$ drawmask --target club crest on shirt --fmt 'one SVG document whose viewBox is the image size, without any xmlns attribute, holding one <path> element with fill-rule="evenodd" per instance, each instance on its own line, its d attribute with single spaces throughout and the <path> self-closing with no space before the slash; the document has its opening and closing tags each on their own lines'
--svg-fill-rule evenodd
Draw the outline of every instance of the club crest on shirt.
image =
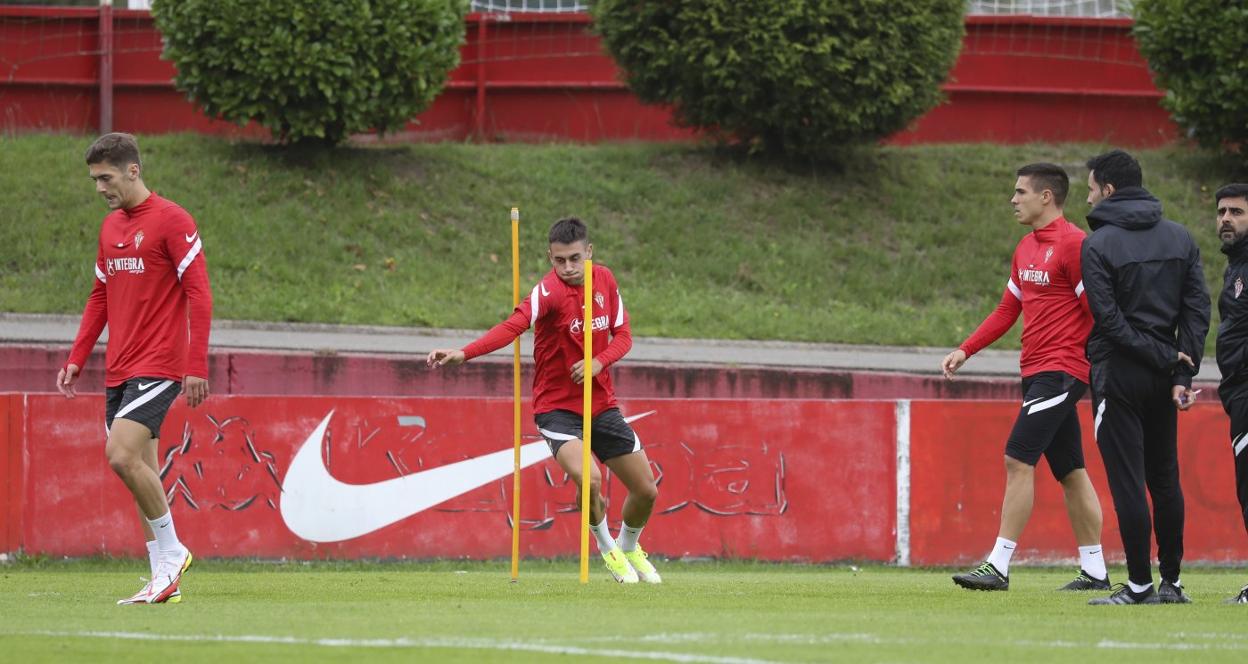
<svg viewBox="0 0 1248 664">
<path fill-rule="evenodd" d="M 600 292 L 595 292 L 594 300 L 600 308 L 605 308 L 605 303 L 604 305 L 605 300 L 603 294 Z"/>
<path fill-rule="evenodd" d="M 1244 285 L 1242 277 L 1237 277 L 1234 283 L 1234 299 L 1238 299 L 1241 294 L 1243 290 Z"/>
<path fill-rule="evenodd" d="M 1047 263 L 1051 257 L 1054 251 L 1053 247 L 1050 246 L 1046 251 L 1044 259 L 1044 262 Z"/>
<path fill-rule="evenodd" d="M 134 245 L 136 249 L 140 248 L 142 242 L 144 238 L 144 234 L 142 230 L 139 230 L 134 237 Z"/>
</svg>

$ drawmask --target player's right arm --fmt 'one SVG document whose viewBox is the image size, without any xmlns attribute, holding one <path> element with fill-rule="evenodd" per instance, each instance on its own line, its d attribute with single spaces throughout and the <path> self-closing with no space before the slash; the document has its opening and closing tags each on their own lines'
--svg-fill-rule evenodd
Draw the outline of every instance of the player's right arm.
<svg viewBox="0 0 1248 664">
<path fill-rule="evenodd" d="M 94 268 L 95 278 L 92 290 L 87 299 L 79 329 L 68 360 L 65 366 L 59 370 L 56 381 L 58 390 L 68 399 L 76 396 L 75 384 L 81 369 L 85 364 L 95 344 L 107 323 L 107 279 L 101 250 L 97 245 L 97 260 Z"/>
<path fill-rule="evenodd" d="M 998 339 L 1013 326 L 1021 312 L 1021 291 L 1011 277 L 1007 283 L 1000 301 L 994 311 L 990 313 L 973 333 L 956 349 L 944 357 L 941 363 L 941 371 L 947 379 L 952 379 L 957 370 L 972 356 Z"/>
<path fill-rule="evenodd" d="M 511 343 L 537 321 L 548 307 L 542 307 L 540 299 L 540 283 L 515 309 L 507 319 L 492 328 L 484 335 L 461 349 L 434 349 L 427 357 L 427 366 L 436 367 L 460 364 L 479 356 L 490 353 Z"/>
</svg>

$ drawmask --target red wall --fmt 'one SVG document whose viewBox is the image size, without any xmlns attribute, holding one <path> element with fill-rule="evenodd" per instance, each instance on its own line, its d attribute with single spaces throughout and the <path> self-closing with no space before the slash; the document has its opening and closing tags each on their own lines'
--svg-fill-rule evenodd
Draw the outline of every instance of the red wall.
<svg viewBox="0 0 1248 664">
<path fill-rule="evenodd" d="M 181 537 L 201 556 L 324 557 L 506 557 L 510 550 L 508 518 L 511 508 L 511 404 L 509 399 L 416 399 L 215 397 L 195 412 L 176 404 L 165 421 L 159 450 Z M 647 529 L 647 549 L 665 555 L 761 558 L 779 560 L 891 559 L 893 551 L 895 477 L 892 447 L 861 443 L 893 438 L 893 405 L 887 402 L 663 400 L 629 400 L 621 407 L 627 416 L 654 412 L 633 422 L 660 480 L 661 502 Z M 140 554 L 144 551 L 132 501 L 103 459 L 102 397 L 66 400 L 58 395 L 26 396 L 26 474 L 20 543 L 26 552 L 61 555 Z M 285 481 L 292 456 L 302 444 L 322 445 L 310 435 L 330 412 L 324 455 L 335 478 L 351 484 L 369 484 L 505 449 L 505 468 L 472 491 L 373 532 L 338 542 L 309 542 L 288 529 L 280 509 L 298 488 Z M 579 531 L 574 491 L 539 442 L 538 463 L 524 471 L 522 493 L 522 553 L 529 556 L 574 555 Z M 324 510 L 325 527 L 349 528 L 360 510 L 381 509 L 362 500 Z M 613 530 L 618 526 L 623 487 L 610 480 L 607 497 Z M 423 426 L 401 426 L 399 417 L 423 417 Z"/>
<path fill-rule="evenodd" d="M 914 565 L 964 565 L 983 558 L 997 532 L 1003 478 L 1002 445 L 1017 408 L 1016 402 L 926 401 L 910 402 L 908 428 L 899 426 L 905 411 L 892 401 L 795 400 L 633 399 L 623 401 L 659 478 L 660 498 L 646 535 L 647 549 L 667 556 L 702 556 L 814 561 L 847 560 L 892 561 L 903 548 Z M 164 424 L 159 452 L 180 535 L 200 556 L 325 557 L 507 557 L 509 550 L 511 416 L 509 399 L 216 396 L 195 411 L 175 404 Z M 102 398 L 97 395 L 66 400 L 58 395 L 0 395 L 0 497 L 0 549 L 59 555 L 141 555 L 137 517 L 128 495 L 103 458 Z M 1180 456 L 1187 511 L 1186 560 L 1230 563 L 1248 558 L 1248 545 L 1235 496 L 1226 418 L 1217 404 L 1202 403 L 1180 417 Z M 526 411 L 522 507 L 522 550 L 526 556 L 573 555 L 578 535 L 575 494 L 536 437 Z M 1051 561 L 1075 558 L 1075 545 L 1056 484 L 1043 464 L 1038 468 L 1036 509 L 1020 545 L 1019 559 Z M 451 480 L 401 478 L 498 451 L 493 470 L 467 484 L 462 493 L 426 509 L 404 508 L 373 531 L 349 532 L 364 516 L 420 500 L 415 494 Z M 312 445 L 310 463 L 347 486 L 348 498 L 332 500 L 294 519 L 300 500 L 329 489 L 300 479 L 291 462 L 305 445 Z M 1090 412 L 1081 408 L 1088 465 L 1106 516 L 1103 540 L 1111 562 L 1121 562 L 1121 546 L 1099 455 L 1088 433 Z M 401 484 L 406 488 L 387 500 L 357 497 L 360 485 Z M 608 479 L 609 517 L 617 526 L 623 488 Z M 908 539 L 898 533 L 898 495 L 908 495 Z M 899 454 L 908 459 L 909 473 L 898 473 Z M 307 524 L 338 535 L 312 534 Z M 448 476 L 474 475 L 458 466 Z"/>
<path fill-rule="evenodd" d="M 1174 139 L 1178 132 L 1158 103 L 1160 96 L 1129 34 L 1129 20 L 1012 17 L 969 17 L 963 51 L 945 87 L 950 102 L 926 114 L 911 129 L 890 139 L 896 143 L 957 142 L 1103 141 L 1135 146 L 1157 145 Z M 667 109 L 641 105 L 619 80 L 617 70 L 588 29 L 589 16 L 578 14 L 513 14 L 505 19 L 471 14 L 460 67 L 454 71 L 445 92 L 398 137 L 403 140 L 459 140 L 473 135 L 498 140 L 689 140 L 691 132 L 671 126 Z M 0 7 L 0 131 L 92 131 L 99 125 L 99 22 L 96 10 Z M 159 59 L 160 39 L 146 11 L 114 11 L 114 129 L 144 134 L 191 130 L 209 133 L 266 135 L 253 127 L 245 130 L 204 117 L 172 86 L 173 66 Z"/>
</svg>

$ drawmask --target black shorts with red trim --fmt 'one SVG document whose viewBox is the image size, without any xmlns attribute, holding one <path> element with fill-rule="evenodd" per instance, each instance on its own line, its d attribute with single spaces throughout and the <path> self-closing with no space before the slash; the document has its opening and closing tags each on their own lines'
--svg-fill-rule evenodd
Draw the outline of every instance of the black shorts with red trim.
<svg viewBox="0 0 1248 664">
<path fill-rule="evenodd" d="M 1060 480 L 1074 470 L 1085 467 L 1082 446 L 1082 438 L 1076 405 L 1087 389 L 1088 385 L 1063 371 L 1040 372 L 1022 379 L 1024 397 L 1020 412 L 1008 439 L 1005 454 L 1010 457 L 1033 466 L 1044 456 L 1054 477 Z"/>
<path fill-rule="evenodd" d="M 123 418 L 147 426 L 153 438 L 159 438 L 161 426 L 168 411 L 180 392 L 180 382 L 165 378 L 135 377 L 117 386 L 106 388 L 106 432 L 111 430 L 115 418 Z"/>
<path fill-rule="evenodd" d="M 617 408 L 611 408 L 593 418 L 592 427 L 591 450 L 600 462 L 642 450 L 639 438 Z M 547 441 L 553 456 L 567 442 L 573 440 L 582 440 L 583 424 L 582 415 L 565 410 L 555 410 L 535 415 L 535 420 L 540 432 Z"/>
</svg>

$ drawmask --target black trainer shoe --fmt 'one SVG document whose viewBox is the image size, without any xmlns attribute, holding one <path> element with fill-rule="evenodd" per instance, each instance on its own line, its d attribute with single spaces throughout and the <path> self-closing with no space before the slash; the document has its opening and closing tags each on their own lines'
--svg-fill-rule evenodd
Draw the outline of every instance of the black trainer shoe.
<svg viewBox="0 0 1248 664">
<path fill-rule="evenodd" d="M 1009 582 L 1008 577 L 1003 575 L 990 562 L 984 562 L 975 569 L 965 573 L 953 575 L 952 579 L 958 585 L 967 589 L 989 591 L 1005 591 L 1009 589 Z"/>
<path fill-rule="evenodd" d="M 1248 584 L 1241 589 L 1238 595 L 1225 601 L 1226 604 L 1248 604 Z"/>
<path fill-rule="evenodd" d="M 1105 579 L 1097 579 L 1085 571 L 1081 569 L 1077 577 L 1066 585 L 1057 589 L 1060 591 L 1100 591 L 1111 590 L 1108 574 Z"/>
<path fill-rule="evenodd" d="M 1095 598 L 1089 601 L 1089 605 L 1127 605 L 1150 604 L 1159 604 L 1158 594 L 1151 585 L 1144 593 L 1134 593 L 1128 585 L 1119 583 L 1114 586 L 1114 592 L 1107 597 Z"/>
<path fill-rule="evenodd" d="M 1159 601 L 1164 604 L 1183 604 L 1192 603 L 1190 597 L 1185 594 L 1180 583 L 1173 583 L 1163 579 L 1157 591 Z"/>
</svg>

